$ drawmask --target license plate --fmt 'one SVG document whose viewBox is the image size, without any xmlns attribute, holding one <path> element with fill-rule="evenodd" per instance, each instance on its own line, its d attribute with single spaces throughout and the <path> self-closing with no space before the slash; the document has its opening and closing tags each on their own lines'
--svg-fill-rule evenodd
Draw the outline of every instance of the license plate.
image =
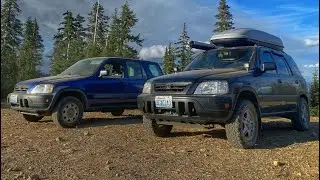
<svg viewBox="0 0 320 180">
<path fill-rule="evenodd" d="M 155 106 L 158 108 L 172 108 L 172 96 L 156 96 L 155 99 Z"/>
<path fill-rule="evenodd" d="M 17 104 L 18 102 L 18 96 L 14 94 L 13 93 L 10 97 L 10 103 Z"/>
</svg>

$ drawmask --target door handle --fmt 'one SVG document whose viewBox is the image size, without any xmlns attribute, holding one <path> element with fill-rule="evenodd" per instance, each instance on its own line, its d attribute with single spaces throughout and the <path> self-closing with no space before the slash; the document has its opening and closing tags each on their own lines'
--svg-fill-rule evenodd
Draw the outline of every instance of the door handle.
<svg viewBox="0 0 320 180">
<path fill-rule="evenodd" d="M 278 79 L 278 83 L 282 83 L 282 80 L 280 79 Z"/>
</svg>

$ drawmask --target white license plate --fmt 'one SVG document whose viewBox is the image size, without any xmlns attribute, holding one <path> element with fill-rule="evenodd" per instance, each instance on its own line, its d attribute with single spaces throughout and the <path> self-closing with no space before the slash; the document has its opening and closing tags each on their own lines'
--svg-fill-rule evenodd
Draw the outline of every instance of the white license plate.
<svg viewBox="0 0 320 180">
<path fill-rule="evenodd" d="M 155 106 L 158 108 L 172 108 L 172 96 L 156 96 L 155 99 Z"/>
<path fill-rule="evenodd" d="M 10 97 L 10 101 L 9 99 L 10 103 L 17 104 L 18 102 L 18 96 L 16 94 L 12 94 Z"/>
</svg>

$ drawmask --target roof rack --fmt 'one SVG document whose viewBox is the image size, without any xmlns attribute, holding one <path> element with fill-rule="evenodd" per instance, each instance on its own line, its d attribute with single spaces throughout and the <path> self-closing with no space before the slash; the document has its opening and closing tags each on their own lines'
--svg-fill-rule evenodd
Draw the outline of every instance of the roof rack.
<svg viewBox="0 0 320 180">
<path fill-rule="evenodd" d="M 219 46 L 231 47 L 238 46 L 251 46 L 255 45 L 262 46 L 282 51 L 284 47 L 282 40 L 280 38 L 265 32 L 259 30 L 247 28 L 241 28 L 237 29 L 233 29 L 218 33 L 212 36 L 209 43 Z"/>
<path fill-rule="evenodd" d="M 201 50 L 205 50 L 216 49 L 217 47 L 213 44 L 209 44 L 201 42 L 195 41 L 189 41 L 189 46 L 192 48 Z"/>
</svg>

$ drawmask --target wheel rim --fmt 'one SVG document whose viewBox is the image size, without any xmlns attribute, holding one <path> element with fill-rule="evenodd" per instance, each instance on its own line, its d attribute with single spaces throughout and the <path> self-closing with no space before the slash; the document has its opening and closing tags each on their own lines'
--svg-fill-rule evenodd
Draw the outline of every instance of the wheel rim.
<svg viewBox="0 0 320 180">
<path fill-rule="evenodd" d="M 308 115 L 308 111 L 307 107 L 305 103 L 301 103 L 300 112 L 301 115 L 300 116 L 302 123 L 306 126 L 308 123 L 309 118 Z"/>
<path fill-rule="evenodd" d="M 74 103 L 69 103 L 65 105 L 62 111 L 62 117 L 63 121 L 69 123 L 73 123 L 77 121 L 79 114 L 79 107 Z"/>
<path fill-rule="evenodd" d="M 256 124 L 255 122 L 253 113 L 250 110 L 246 109 L 242 116 L 241 131 L 242 137 L 248 142 L 252 142 L 254 139 L 255 138 L 256 128 L 255 129 Z"/>
</svg>

